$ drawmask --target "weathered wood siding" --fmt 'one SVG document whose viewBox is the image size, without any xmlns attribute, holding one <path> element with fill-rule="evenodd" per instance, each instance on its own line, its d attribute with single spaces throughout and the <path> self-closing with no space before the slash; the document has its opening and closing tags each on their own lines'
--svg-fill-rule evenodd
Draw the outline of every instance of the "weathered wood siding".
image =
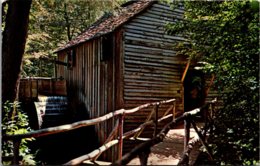
<svg viewBox="0 0 260 166">
<path fill-rule="evenodd" d="M 165 25 L 169 22 L 176 22 L 183 18 L 184 9 L 180 6 L 172 10 L 168 5 L 155 3 L 145 11 L 130 20 L 124 25 L 109 35 L 105 35 L 88 41 L 75 47 L 76 51 L 75 64 L 69 71 L 65 66 L 58 65 L 57 70 L 57 77 L 64 77 L 67 81 L 69 100 L 72 110 L 76 111 L 75 114 L 81 110 L 81 105 L 85 106 L 88 113 L 88 118 L 92 118 L 100 116 L 120 108 L 132 108 L 140 105 L 146 103 L 174 98 L 177 100 L 176 105 L 176 117 L 183 112 L 183 90 L 181 80 L 185 67 L 188 61 L 187 57 L 176 55 L 173 45 L 184 40 L 181 36 L 175 35 L 167 35 L 165 32 Z M 154 108 L 149 108 L 125 118 L 124 131 L 130 130 L 144 122 L 150 112 Z M 99 142 L 103 143 L 113 127 L 114 121 L 109 121 L 96 126 Z M 57 60 L 66 62 L 67 55 L 65 51 L 60 51 Z M 159 108 L 159 116 L 160 118 L 168 106 L 165 105 Z M 116 157 L 116 149 L 113 153 Z M 113 156 L 112 159 L 117 159 Z"/>
<path fill-rule="evenodd" d="M 182 56 L 177 56 L 173 48 L 174 43 L 185 40 L 179 36 L 170 36 L 165 33 L 165 26 L 167 22 L 173 22 L 182 19 L 184 10 L 180 7 L 174 10 L 168 6 L 163 4 L 154 4 L 153 6 L 143 13 L 130 21 L 129 23 L 124 26 L 125 30 L 124 51 L 124 108 L 132 108 L 141 104 L 156 101 L 164 100 L 172 98 L 176 98 L 177 102 L 176 109 L 177 114 L 183 112 L 181 85 L 181 78 L 187 59 Z M 126 130 L 139 124 L 144 122 L 152 108 L 150 108 L 132 116 L 128 116 L 126 120 Z M 165 107 L 161 107 L 159 114 L 161 117 L 163 113 L 162 110 L 165 111 Z"/>
<path fill-rule="evenodd" d="M 87 112 L 88 115 L 81 118 L 93 118 L 101 116 L 117 109 L 120 106 L 115 102 L 120 100 L 119 96 L 120 94 L 120 87 L 116 89 L 116 86 L 120 86 L 120 81 L 114 80 L 121 77 L 118 72 L 119 68 L 119 61 L 115 62 L 116 58 L 114 57 L 121 57 L 120 55 L 114 56 L 121 53 L 122 33 L 123 32 L 119 31 L 112 34 L 114 35 L 100 37 L 100 38 L 84 43 L 75 47 L 76 51 L 75 64 L 70 70 L 66 66 L 58 65 L 57 70 L 57 77 L 63 77 L 67 80 L 69 103 L 70 101 L 71 110 L 77 115 L 81 112 Z M 110 120 L 100 124 L 95 127 L 100 144 L 104 143 L 107 137 L 110 133 L 114 125 L 114 120 Z M 67 56 L 65 52 L 60 52 L 58 56 L 58 60 L 61 61 L 66 62 L 66 56 Z M 107 153 L 108 157 L 104 156 L 111 159 L 111 153 Z M 111 45 L 113 47 L 106 47 L 105 44 Z M 117 40 L 117 45 L 113 44 Z M 111 43 L 105 42 L 105 40 Z"/>
<path fill-rule="evenodd" d="M 56 95 L 61 96 L 66 96 L 67 94 L 66 85 L 66 81 L 64 80 L 57 80 L 53 78 L 46 77 L 30 77 L 28 78 L 22 78 L 20 79 L 19 88 L 19 100 L 23 100 L 21 101 L 28 100 L 37 100 L 39 94 L 42 95 L 48 95 L 52 96 Z"/>
</svg>

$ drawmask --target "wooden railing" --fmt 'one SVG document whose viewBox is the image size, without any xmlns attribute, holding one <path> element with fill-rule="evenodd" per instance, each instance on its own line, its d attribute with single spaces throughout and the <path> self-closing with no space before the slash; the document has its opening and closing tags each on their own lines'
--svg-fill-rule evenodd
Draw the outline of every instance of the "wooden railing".
<svg viewBox="0 0 260 166">
<path fill-rule="evenodd" d="M 145 104 L 135 108 L 126 110 L 122 109 L 112 112 L 97 118 L 86 120 L 81 121 L 70 124 L 53 127 L 32 131 L 25 134 L 9 135 L 3 135 L 3 140 L 5 141 L 9 140 L 13 141 L 13 152 L 14 156 L 11 164 L 18 165 L 19 163 L 19 150 L 20 144 L 22 139 L 34 137 L 34 138 L 65 132 L 77 129 L 83 127 L 94 125 L 98 124 L 112 118 L 118 118 L 116 125 L 112 131 L 103 145 L 97 149 L 88 154 L 84 155 L 65 163 L 65 165 L 76 165 L 81 163 L 86 160 L 90 160 L 94 161 L 105 151 L 114 145 L 119 144 L 118 149 L 118 159 L 121 160 L 122 158 L 123 139 L 128 138 L 133 135 L 135 139 L 139 136 L 145 127 L 149 125 L 155 125 L 154 137 L 156 134 L 158 123 L 171 118 L 174 122 L 175 116 L 175 99 L 168 100 L 157 102 Z M 134 113 L 150 106 L 154 106 L 154 109 L 152 110 L 145 123 L 142 124 L 137 128 L 133 130 L 123 133 L 123 129 L 124 119 L 125 115 Z M 159 106 L 167 103 L 171 103 L 173 104 L 169 107 L 161 118 L 158 117 L 158 112 Z M 150 120 L 154 113 L 155 115 L 155 120 Z"/>
<path fill-rule="evenodd" d="M 128 153 L 123 156 L 121 160 L 118 160 L 112 164 L 111 165 L 115 166 L 124 165 L 128 164 L 131 160 L 137 156 L 139 157 L 141 166 L 142 165 L 147 165 L 148 158 L 151 151 L 151 147 L 163 141 L 169 130 L 175 126 L 179 123 L 186 120 L 185 127 L 184 148 L 184 152 L 182 157 L 178 164 L 179 165 L 188 165 L 189 163 L 189 155 L 195 143 L 199 140 L 202 144 L 206 150 L 208 154 L 210 159 L 213 160 L 212 154 L 205 140 L 206 136 L 206 134 L 210 128 L 211 131 L 214 124 L 213 119 L 215 111 L 214 109 L 216 101 L 216 99 L 215 99 L 199 108 L 197 108 L 188 112 L 186 112 L 181 116 L 176 118 L 176 119 L 169 123 L 165 125 L 161 131 L 152 139 L 141 144 L 137 146 L 132 150 Z M 205 113 L 205 124 L 203 128 L 199 130 L 196 124 L 194 119 L 194 117 L 201 113 Z M 188 142 L 189 138 L 190 129 L 187 124 L 191 123 L 192 124 L 194 129 L 198 136 L 193 139 L 189 141 Z"/>
<path fill-rule="evenodd" d="M 151 147 L 163 141 L 164 137 L 167 135 L 168 131 L 179 123 L 185 121 L 184 152 L 182 157 L 178 165 L 188 164 L 189 160 L 189 154 L 193 146 L 194 142 L 200 140 L 202 144 L 205 148 L 208 154 L 210 159 L 213 159 L 212 154 L 205 140 L 206 134 L 209 129 L 212 129 L 213 124 L 214 108 L 215 100 L 207 103 L 203 106 L 185 113 L 179 117 L 175 118 L 175 99 L 171 99 L 169 100 L 145 104 L 135 108 L 127 110 L 123 109 L 118 110 L 114 112 L 109 113 L 105 115 L 94 119 L 81 121 L 70 124 L 33 131 L 25 134 L 13 135 L 3 135 L 3 141 L 12 140 L 14 145 L 13 150 L 14 155 L 13 160 L 13 164 L 18 165 L 19 163 L 19 147 L 21 140 L 25 138 L 35 137 L 40 137 L 68 131 L 77 129 L 83 127 L 94 125 L 98 124 L 114 117 L 117 117 L 118 119 L 114 128 L 103 145 L 97 149 L 87 154 L 74 159 L 64 164 L 65 165 L 76 165 L 81 163 L 86 160 L 94 161 L 105 151 L 114 145 L 119 144 L 118 154 L 118 160 L 111 165 L 125 165 L 138 155 L 142 166 L 143 165 L 147 165 L 147 162 Z M 150 106 L 154 106 L 154 108 L 151 112 L 146 121 L 137 128 L 127 132 L 123 133 L 123 129 L 124 119 L 125 115 L 134 113 Z M 147 125 L 154 125 L 154 137 L 139 145 L 123 156 L 122 157 L 123 139 L 128 138 L 133 135 L 132 139 L 137 139 L 138 137 Z M 194 117 L 201 113 L 205 115 L 205 125 L 201 130 L 197 128 Z M 161 118 L 158 118 L 158 109 L 160 105 L 167 103 L 173 103 L 166 111 Z M 158 123 L 171 118 L 173 120 L 164 126 L 163 129 L 157 134 L 156 134 Z M 186 124 L 191 124 L 198 135 L 195 139 L 188 141 L 189 139 L 190 125 Z M 152 115 L 155 114 L 155 119 L 151 120 Z"/>
</svg>

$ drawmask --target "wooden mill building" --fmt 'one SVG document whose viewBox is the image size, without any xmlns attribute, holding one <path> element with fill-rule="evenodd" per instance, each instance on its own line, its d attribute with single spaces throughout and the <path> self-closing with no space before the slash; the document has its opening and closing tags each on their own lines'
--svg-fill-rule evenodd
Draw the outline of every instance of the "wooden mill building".
<svg viewBox="0 0 260 166">
<path fill-rule="evenodd" d="M 183 113 L 184 109 L 184 92 L 183 85 L 181 81 L 188 59 L 182 55 L 177 55 L 173 45 L 181 41 L 185 41 L 185 39 L 178 35 L 166 35 L 165 30 L 166 23 L 173 23 L 183 19 L 184 8 L 181 4 L 173 8 L 158 1 L 152 1 L 142 0 L 140 1 L 131 1 L 123 5 L 116 11 L 112 14 L 108 14 L 104 16 L 91 26 L 83 33 L 56 51 L 58 55 L 57 60 L 68 66 L 56 65 L 57 71 L 57 77 L 63 77 L 67 82 L 68 96 L 72 107 L 71 109 L 75 111 L 83 110 L 87 113 L 89 118 L 99 117 L 112 111 L 122 108 L 129 109 L 146 103 L 174 98 L 177 100 L 176 107 L 176 111 L 177 115 Z M 126 117 L 125 122 L 125 131 L 144 122 L 149 112 L 145 110 L 141 113 Z M 101 142 L 105 140 L 113 127 L 113 122 L 109 122 L 96 127 Z"/>
</svg>

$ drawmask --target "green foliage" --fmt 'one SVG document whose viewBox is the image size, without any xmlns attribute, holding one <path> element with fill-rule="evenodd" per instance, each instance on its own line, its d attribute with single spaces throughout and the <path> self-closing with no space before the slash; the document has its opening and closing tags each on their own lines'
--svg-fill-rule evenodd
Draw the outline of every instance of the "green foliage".
<svg viewBox="0 0 260 166">
<path fill-rule="evenodd" d="M 19 134 L 24 134 L 30 131 L 31 130 L 29 126 L 28 120 L 28 116 L 20 109 L 20 105 L 19 102 L 9 103 L 11 102 L 7 102 L 3 104 L 2 121 L 2 134 L 12 135 Z M 30 150 L 28 146 L 28 141 L 30 141 L 35 140 L 32 138 L 25 138 L 27 139 L 22 139 L 19 149 L 19 154 L 22 158 L 21 164 L 26 165 L 35 165 L 36 163 L 34 160 L 34 155 L 30 153 Z M 11 141 L 4 141 L 2 145 L 2 156 L 13 156 L 13 142 Z M 6 165 L 10 165 L 12 163 L 10 162 L 5 162 L 2 164 Z"/>
<path fill-rule="evenodd" d="M 188 55 L 193 58 L 206 62 L 204 68 L 205 73 L 214 73 L 216 77 L 215 81 L 215 85 L 223 95 L 224 101 L 224 106 L 218 113 L 216 119 L 216 127 L 210 140 L 212 148 L 214 151 L 214 156 L 219 164 L 247 164 L 251 165 L 259 161 L 259 67 L 259 7 L 259 2 L 253 1 L 185 1 L 184 3 L 186 12 L 184 21 L 176 24 L 167 24 L 168 32 L 172 34 L 180 34 L 189 40 L 185 43 L 178 43 L 176 46 L 178 53 Z"/>
<path fill-rule="evenodd" d="M 104 13 L 110 11 L 124 1 L 120 0 L 75 0 L 71 1 L 69 0 L 34 0 L 32 3 L 27 43 L 26 47 L 26 51 L 23 64 L 23 69 L 22 76 L 53 76 L 54 74 L 53 60 L 55 59 L 55 55 L 53 53 L 57 48 L 63 45 L 81 33 L 95 21 Z"/>
</svg>

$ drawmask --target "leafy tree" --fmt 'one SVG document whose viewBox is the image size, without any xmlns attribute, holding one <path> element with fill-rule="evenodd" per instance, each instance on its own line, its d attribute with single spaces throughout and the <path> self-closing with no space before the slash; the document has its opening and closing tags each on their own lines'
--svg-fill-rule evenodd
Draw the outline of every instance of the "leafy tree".
<svg viewBox="0 0 260 166">
<path fill-rule="evenodd" d="M 32 10 L 30 16 L 30 20 L 28 42 L 26 49 L 26 56 L 24 59 L 23 76 L 53 76 L 53 68 L 54 70 L 53 61 L 56 57 L 53 53 L 57 48 L 63 45 L 73 38 L 80 34 L 88 27 L 99 17 L 105 12 L 109 12 L 115 7 L 122 1 L 108 0 L 103 1 L 101 0 L 75 0 L 71 1 L 67 0 L 35 0 L 32 4 Z"/>
<path fill-rule="evenodd" d="M 214 156 L 218 164 L 247 164 L 252 165 L 259 161 L 259 67 L 259 2 L 254 1 L 185 1 L 185 16 L 182 22 L 175 24 L 168 24 L 168 32 L 172 34 L 180 33 L 188 39 L 188 43 L 179 43 L 175 46 L 180 53 L 185 54 L 191 57 L 208 63 L 204 67 L 204 72 L 209 73 L 214 73 L 216 77 L 215 85 L 223 95 L 224 103 L 223 109 L 219 110 L 216 116 L 216 127 L 210 139 L 212 148 L 214 152 Z"/>
<path fill-rule="evenodd" d="M 4 21 L 4 26 L 2 26 L 3 30 L 2 56 L 2 78 L 3 82 L 2 87 L 2 99 L 3 103 L 8 100 L 13 102 L 16 98 L 17 94 L 17 90 L 21 68 L 21 64 L 24 52 L 27 34 L 30 6 L 31 8 L 31 0 L 21 0 L 17 1 L 15 0 L 6 1 L 4 5 L 3 3 L 4 10 L 2 11 L 6 11 L 6 14 L 2 17 Z"/>
</svg>

